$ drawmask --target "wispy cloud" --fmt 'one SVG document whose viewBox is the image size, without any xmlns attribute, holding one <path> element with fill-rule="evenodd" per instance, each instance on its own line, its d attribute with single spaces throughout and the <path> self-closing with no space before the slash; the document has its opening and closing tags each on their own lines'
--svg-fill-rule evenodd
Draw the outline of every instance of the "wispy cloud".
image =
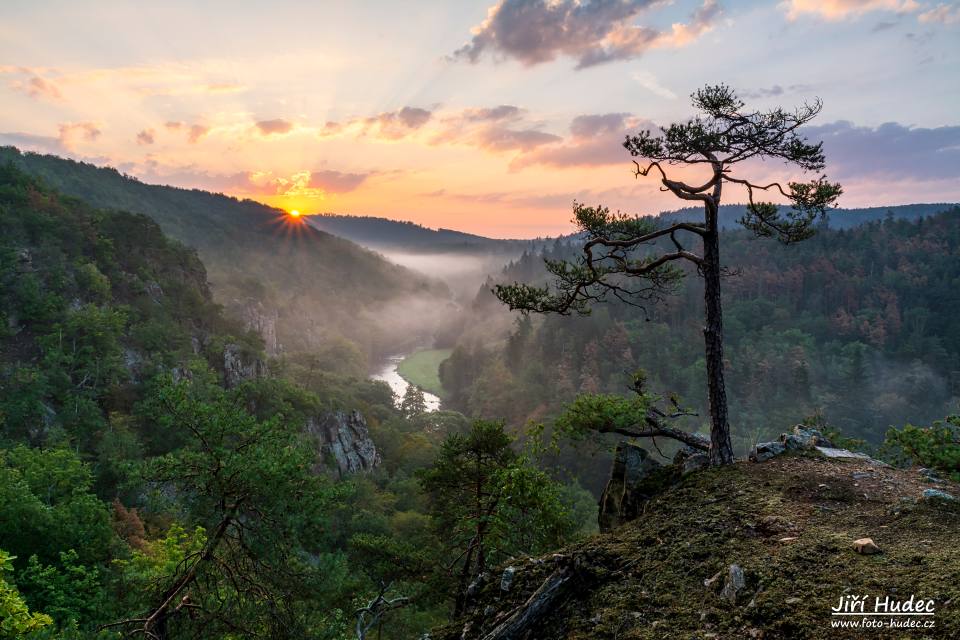
<svg viewBox="0 0 960 640">
<path fill-rule="evenodd" d="M 167 130 L 177 132 L 181 131 L 185 132 L 187 141 L 192 144 L 196 143 L 210 131 L 209 127 L 199 124 L 189 124 L 178 121 L 169 121 L 163 124 Z"/>
<path fill-rule="evenodd" d="M 405 106 L 398 110 L 382 112 L 374 116 L 352 117 L 342 122 L 334 121 L 326 122 L 317 134 L 323 137 L 346 135 L 367 136 L 389 140 L 399 140 L 414 134 L 419 130 L 432 118 L 433 114 L 431 110 L 418 107 Z"/>
<path fill-rule="evenodd" d="M 793 94 L 810 91 L 812 86 L 804 84 L 792 84 L 785 87 L 779 84 L 775 84 L 768 87 L 742 90 L 740 93 L 745 99 L 759 99 L 773 97 L 777 97 L 789 94 Z"/>
<path fill-rule="evenodd" d="M 31 151 L 42 153 L 65 155 L 68 151 L 63 145 L 59 137 L 38 135 L 20 132 L 7 132 L 5 133 L 0 133 L 0 145 L 7 146 L 14 146 L 22 150 Z"/>
<path fill-rule="evenodd" d="M 0 65 L 0 74 L 16 76 L 9 82 L 9 86 L 15 90 L 37 99 L 46 99 L 54 101 L 61 101 L 63 96 L 54 79 L 45 77 L 51 70 L 28 67 L 8 65 Z"/>
<path fill-rule="evenodd" d="M 59 125 L 59 133 L 58 138 L 64 148 L 74 150 L 77 144 L 83 142 L 91 142 L 96 140 L 101 136 L 102 132 L 98 125 L 92 122 L 76 122 L 74 123 L 63 123 Z"/>
<path fill-rule="evenodd" d="M 678 96 L 668 88 L 663 86 L 657 77 L 652 73 L 648 71 L 639 71 L 632 74 L 632 78 L 643 87 L 652 93 L 663 98 L 670 99 L 677 99 Z"/>
<path fill-rule="evenodd" d="M 947 126 L 932 128 L 913 127 L 894 122 L 875 127 L 858 126 L 845 120 L 805 129 L 805 134 L 814 140 L 823 140 L 828 162 L 827 169 L 838 178 L 882 178 L 895 177 L 922 180 L 945 179 L 960 179 L 960 126 Z M 917 200 L 924 200 L 918 193 Z"/>
<path fill-rule="evenodd" d="M 154 144 L 156 135 L 154 129 L 144 129 L 137 134 L 136 139 L 138 145 L 150 145 Z"/>
<path fill-rule="evenodd" d="M 285 134 L 289 132 L 293 129 L 293 123 L 283 119 L 272 119 L 268 120 L 263 120 L 255 122 L 255 127 L 262 135 L 267 136 L 281 134 Z"/>
<path fill-rule="evenodd" d="M 578 116 L 572 120 L 569 128 L 571 136 L 562 144 L 549 146 L 519 156 L 510 164 L 511 168 L 516 170 L 535 165 L 565 168 L 574 167 L 594 167 L 629 163 L 629 157 L 621 146 L 627 132 L 640 126 L 653 126 L 627 113 L 609 113 L 607 114 L 590 114 Z"/>
<path fill-rule="evenodd" d="M 960 23 L 960 5 L 953 4 L 940 3 L 931 9 L 919 14 L 918 18 L 919 22 L 923 23 L 942 24 L 947 25 Z"/>
<path fill-rule="evenodd" d="M 817 16 L 824 19 L 833 21 L 856 17 L 869 13 L 878 12 L 910 13 L 919 10 L 922 6 L 915 0 L 788 0 L 781 5 L 786 9 L 788 19 L 794 20 L 806 14 Z"/>
<path fill-rule="evenodd" d="M 489 9 L 487 18 L 475 29 L 472 39 L 451 57 L 475 63 L 486 54 L 497 57 L 514 59 L 527 66 L 553 61 L 561 56 L 575 58 L 579 69 L 613 61 L 637 58 L 650 48 L 662 46 L 678 47 L 687 45 L 712 28 L 722 12 L 716 0 L 707 0 L 691 14 L 687 23 L 674 23 L 668 32 L 634 22 L 647 9 L 662 3 L 657 0 L 596 0 L 589 2 L 578 0 L 501 0 Z"/>
</svg>

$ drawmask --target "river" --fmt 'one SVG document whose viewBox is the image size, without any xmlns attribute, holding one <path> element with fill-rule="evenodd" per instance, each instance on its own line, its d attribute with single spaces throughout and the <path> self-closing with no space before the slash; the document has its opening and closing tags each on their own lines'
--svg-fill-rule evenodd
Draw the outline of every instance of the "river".
<svg viewBox="0 0 960 640">
<path fill-rule="evenodd" d="M 396 355 L 388 357 L 374 373 L 370 377 L 370 379 L 383 381 L 387 383 L 393 391 L 397 399 L 398 407 L 400 402 L 410 385 L 397 371 L 398 365 L 407 355 Z M 428 411 L 435 411 L 439 410 L 441 402 L 439 397 L 424 390 L 423 394 Z"/>
</svg>

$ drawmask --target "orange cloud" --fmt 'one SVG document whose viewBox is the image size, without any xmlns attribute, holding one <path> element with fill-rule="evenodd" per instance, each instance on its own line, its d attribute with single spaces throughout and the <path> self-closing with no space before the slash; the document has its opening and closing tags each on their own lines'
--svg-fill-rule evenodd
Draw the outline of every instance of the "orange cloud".
<svg viewBox="0 0 960 640">
<path fill-rule="evenodd" d="M 137 134 L 136 139 L 138 145 L 150 145 L 154 144 L 155 140 L 155 133 L 153 129 L 144 129 Z"/>
<path fill-rule="evenodd" d="M 79 122 L 77 123 L 63 123 L 59 125 L 59 134 L 58 138 L 61 144 L 67 149 L 73 150 L 77 143 L 82 142 L 90 142 L 99 138 L 102 132 L 96 124 L 91 122 Z"/>
<path fill-rule="evenodd" d="M 48 73 L 52 70 L 8 65 L 0 65 L 0 73 L 5 74 L 18 75 L 23 77 L 11 81 L 9 86 L 15 90 L 37 99 L 45 98 L 56 101 L 62 100 L 63 96 L 57 85 L 53 80 L 43 77 L 43 73 Z"/>
<path fill-rule="evenodd" d="M 884 11 L 902 13 L 909 13 L 920 9 L 920 5 L 914 0 L 789 0 L 783 4 L 787 9 L 788 19 L 793 20 L 805 14 L 812 14 L 828 20 L 835 21 L 857 16 L 876 11 Z"/>
<path fill-rule="evenodd" d="M 169 131 L 177 131 L 186 130 L 188 142 L 195 143 L 209 132 L 209 127 L 197 124 L 189 125 L 185 123 L 177 121 L 167 121 L 164 125 Z"/>
<path fill-rule="evenodd" d="M 261 134 L 265 136 L 286 134 L 292 130 L 294 125 L 289 121 L 282 119 L 273 119 L 269 120 L 256 121 L 255 126 Z"/>
</svg>

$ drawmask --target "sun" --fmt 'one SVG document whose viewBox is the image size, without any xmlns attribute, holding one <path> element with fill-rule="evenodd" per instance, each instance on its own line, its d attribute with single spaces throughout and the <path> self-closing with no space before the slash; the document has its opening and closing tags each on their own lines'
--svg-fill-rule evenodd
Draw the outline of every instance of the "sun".
<svg viewBox="0 0 960 640">
<path fill-rule="evenodd" d="M 289 210 L 289 215 L 295 218 L 296 218 L 300 217 L 301 213 L 297 210 Z"/>
</svg>

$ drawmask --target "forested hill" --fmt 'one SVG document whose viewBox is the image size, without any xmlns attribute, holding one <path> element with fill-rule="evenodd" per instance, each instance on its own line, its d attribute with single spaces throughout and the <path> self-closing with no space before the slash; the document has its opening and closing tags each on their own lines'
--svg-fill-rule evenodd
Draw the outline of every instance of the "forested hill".
<svg viewBox="0 0 960 640">
<path fill-rule="evenodd" d="M 207 268 L 218 301 L 230 305 L 264 304 L 256 307 L 270 317 L 276 312 L 278 340 L 287 351 L 313 348 L 335 336 L 347 337 L 369 354 L 386 347 L 392 339 L 376 318 L 383 306 L 410 294 L 443 301 L 448 296 L 443 286 L 393 264 L 351 242 L 302 224 L 293 224 L 282 212 L 250 200 L 240 200 L 220 194 L 143 183 L 116 170 L 53 156 L 20 152 L 11 146 L 0 149 L 0 165 L 9 162 L 65 194 L 79 197 L 93 206 L 142 213 L 154 219 L 167 234 L 196 249 Z"/>
<path fill-rule="evenodd" d="M 821 419 L 846 434 L 879 442 L 890 425 L 926 424 L 956 409 L 960 390 L 960 207 L 923 220 L 886 219 L 847 230 L 823 230 L 805 242 L 787 246 L 740 231 L 724 231 L 720 251 L 730 275 L 723 280 L 728 392 L 735 438 L 741 451 L 779 426 L 819 412 Z M 538 316 L 521 322 L 503 347 L 481 349 L 464 340 L 442 366 L 440 375 L 450 398 L 447 406 L 482 415 L 508 415 L 514 424 L 554 414 L 577 393 L 597 392 L 626 393 L 629 371 L 646 369 L 657 392 L 676 392 L 702 415 L 706 415 L 702 357 L 702 289 L 698 277 L 687 277 L 678 294 L 642 310 L 622 305 L 601 306 L 589 317 Z M 508 267 L 497 281 L 544 282 L 542 255 L 528 254 Z M 475 302 L 479 314 L 503 313 L 487 287 Z M 575 243 L 553 246 L 544 257 L 569 260 L 578 252 Z"/>
<path fill-rule="evenodd" d="M 415 605 L 390 620 L 398 638 L 415 637 L 445 614 L 448 586 L 442 574 L 426 585 L 423 569 L 380 572 L 377 550 L 411 547 L 428 559 L 447 550 L 431 532 L 422 496 L 411 475 L 433 459 L 447 434 L 466 427 L 462 415 L 433 413 L 409 423 L 396 409 L 387 384 L 333 375 L 322 362 L 285 356 L 265 363 L 260 340 L 228 317 L 212 299 L 203 265 L 194 251 L 169 237 L 146 215 L 95 208 L 78 199 L 62 195 L 8 164 L 0 164 L 0 639 L 118 640 L 136 635 L 161 638 L 349 638 L 357 602 L 368 600 L 384 578 L 419 596 Z M 166 608 L 170 602 L 191 604 L 190 610 Z"/>
<path fill-rule="evenodd" d="M 828 213 L 824 226 L 831 229 L 850 229 L 867 223 L 881 221 L 889 218 L 915 221 L 919 219 L 932 216 L 957 206 L 957 203 L 926 203 L 860 208 L 837 208 Z M 741 227 L 738 222 L 746 212 L 746 205 L 741 204 L 720 205 L 720 225 L 722 229 L 733 229 Z M 656 216 L 664 222 L 670 224 L 681 221 L 702 221 L 702 208 L 688 207 L 677 210 L 662 212 Z"/>
<path fill-rule="evenodd" d="M 309 216 L 307 220 L 315 228 L 379 251 L 388 251 L 514 254 L 524 250 L 538 251 L 553 242 L 554 238 L 541 238 L 524 240 L 491 238 L 443 228 L 433 229 L 408 221 L 398 221 L 380 217 L 343 215 L 328 213 Z M 914 220 L 934 215 L 957 205 L 946 203 L 933 203 L 861 208 L 839 208 L 830 212 L 826 225 L 830 229 L 847 229 L 888 218 Z M 722 229 L 739 228 L 738 220 L 747 212 L 744 204 L 732 204 L 720 206 Z M 681 220 L 696 220 L 702 217 L 702 208 L 689 207 L 677 210 L 661 212 L 655 216 L 667 224 Z M 561 236 L 560 241 L 569 240 L 574 236 Z"/>
<path fill-rule="evenodd" d="M 387 250 L 463 252 L 494 252 L 519 251 L 534 244 L 528 240 L 500 240 L 443 228 L 433 229 L 408 221 L 398 221 L 380 217 L 328 214 L 308 216 L 307 221 L 316 228 L 378 250 Z"/>
</svg>

